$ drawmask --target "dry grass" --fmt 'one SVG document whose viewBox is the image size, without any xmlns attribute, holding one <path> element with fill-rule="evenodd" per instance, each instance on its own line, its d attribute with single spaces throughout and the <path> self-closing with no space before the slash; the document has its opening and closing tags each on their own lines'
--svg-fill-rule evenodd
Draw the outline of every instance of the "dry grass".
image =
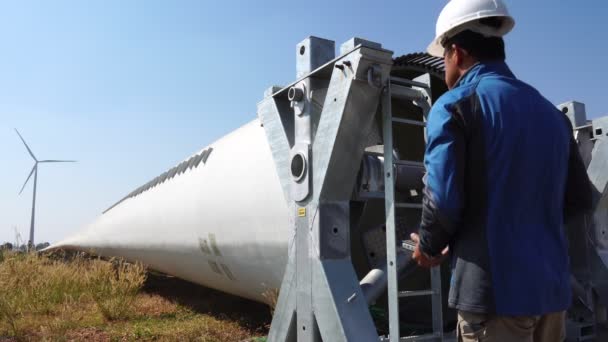
<svg viewBox="0 0 608 342">
<path fill-rule="evenodd" d="M 97 261 L 93 262 L 87 273 L 86 282 L 89 293 L 97 305 L 104 318 L 110 321 L 129 319 L 132 309 L 132 305 L 145 280 L 146 276 L 144 267 L 140 264 L 131 265 L 121 260 L 114 259 L 109 262 Z"/>
<path fill-rule="evenodd" d="M 143 265 L 127 263 L 121 260 L 106 261 L 78 256 L 67 258 L 59 258 L 33 254 L 5 253 L 0 258 L 0 341 L 121 341 L 144 340 L 167 341 L 261 341 L 267 332 L 270 317 L 268 307 L 207 289 L 173 278 L 155 274 L 148 275 Z"/>
</svg>

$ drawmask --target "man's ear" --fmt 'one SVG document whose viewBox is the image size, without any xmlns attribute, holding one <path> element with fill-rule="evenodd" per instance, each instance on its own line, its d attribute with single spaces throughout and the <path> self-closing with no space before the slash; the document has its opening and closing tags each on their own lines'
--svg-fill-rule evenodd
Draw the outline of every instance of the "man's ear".
<svg viewBox="0 0 608 342">
<path fill-rule="evenodd" d="M 463 49 L 455 45 L 453 47 L 454 51 L 454 55 L 453 58 L 455 58 L 455 63 L 458 67 L 462 68 L 463 67 L 468 56 L 468 53 Z"/>
</svg>

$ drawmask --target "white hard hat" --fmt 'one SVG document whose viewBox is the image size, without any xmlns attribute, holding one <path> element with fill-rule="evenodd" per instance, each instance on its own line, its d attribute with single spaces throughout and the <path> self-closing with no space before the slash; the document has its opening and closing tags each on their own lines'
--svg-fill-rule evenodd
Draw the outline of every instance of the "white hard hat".
<svg viewBox="0 0 608 342">
<path fill-rule="evenodd" d="M 436 26 L 436 36 L 432 43 L 428 46 L 427 51 L 430 54 L 437 57 L 443 57 L 444 49 L 441 43 L 445 38 L 449 38 L 462 31 L 469 30 L 482 34 L 489 37 L 502 37 L 511 31 L 515 25 L 515 21 L 510 15 L 506 6 L 502 0 L 451 0 L 444 8 L 440 14 Z M 502 19 L 501 24 L 497 27 L 493 27 L 481 24 L 480 19 L 488 18 L 497 17 Z"/>
</svg>

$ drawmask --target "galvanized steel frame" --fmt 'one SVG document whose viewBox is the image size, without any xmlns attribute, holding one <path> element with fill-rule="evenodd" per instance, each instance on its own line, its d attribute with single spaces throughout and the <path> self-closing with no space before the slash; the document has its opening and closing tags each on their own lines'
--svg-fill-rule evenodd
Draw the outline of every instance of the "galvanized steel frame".
<svg viewBox="0 0 608 342">
<path fill-rule="evenodd" d="M 258 114 L 265 129 L 285 195 L 293 214 L 289 223 L 293 232 L 289 245 L 289 258 L 269 336 L 269 341 L 378 341 L 378 336 L 350 259 L 349 226 L 349 203 L 366 139 L 370 132 L 378 106 L 381 88 L 376 86 L 375 80 L 382 84 L 389 78 L 392 52 L 379 48 L 379 44 L 353 39 L 351 48 L 340 56 L 322 65 L 314 60 L 297 64 L 317 68 L 307 73 L 298 68 L 299 81 L 275 93 L 276 87 L 258 106 Z M 307 157 L 308 185 L 299 183 L 290 175 L 290 163 L 296 151 Z M 306 50 L 314 57 L 316 48 L 323 52 L 321 56 L 327 56 L 329 40 L 308 39 L 298 45 L 298 53 L 307 59 Z M 323 79 L 329 80 L 323 107 L 320 113 L 315 113 L 311 100 L 316 84 L 323 84 Z M 305 89 L 302 107 L 291 98 L 292 111 L 284 98 L 291 86 Z M 305 186 L 310 186 L 310 193 L 302 195 Z"/>
</svg>

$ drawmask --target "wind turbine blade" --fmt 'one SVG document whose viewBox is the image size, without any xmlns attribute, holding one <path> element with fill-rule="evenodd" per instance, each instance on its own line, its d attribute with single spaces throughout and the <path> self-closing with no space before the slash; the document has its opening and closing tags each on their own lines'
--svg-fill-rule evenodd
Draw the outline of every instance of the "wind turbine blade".
<svg viewBox="0 0 608 342">
<path fill-rule="evenodd" d="M 34 172 L 37 166 L 36 164 L 35 164 L 32 169 L 30 173 L 22 187 L 19 193 L 19 195 L 22 193 L 29 180 Z"/>
<path fill-rule="evenodd" d="M 32 158 L 36 161 L 38 161 L 29 147 L 22 136 L 21 135 L 15 127 L 15 130 L 18 135 L 27 149 Z"/>
<path fill-rule="evenodd" d="M 55 163 L 68 162 L 70 163 L 77 162 L 76 160 L 43 160 L 38 162 L 43 163 Z"/>
</svg>

